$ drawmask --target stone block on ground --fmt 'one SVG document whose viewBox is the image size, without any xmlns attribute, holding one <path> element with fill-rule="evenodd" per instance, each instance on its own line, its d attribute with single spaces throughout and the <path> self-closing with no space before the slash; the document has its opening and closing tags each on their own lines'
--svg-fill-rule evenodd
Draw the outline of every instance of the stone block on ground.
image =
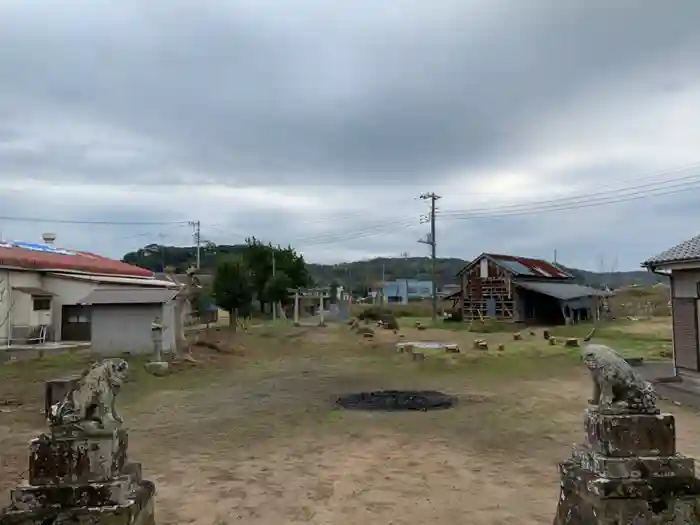
<svg viewBox="0 0 700 525">
<path fill-rule="evenodd" d="M 457 344 L 446 344 L 444 347 L 447 353 L 460 353 L 460 350 Z"/>
<path fill-rule="evenodd" d="M 149 374 L 160 377 L 168 375 L 170 372 L 170 367 L 168 362 L 162 361 L 152 361 L 154 362 L 149 362 L 144 365 L 145 369 Z"/>
<path fill-rule="evenodd" d="M 26 494 L 26 501 L 13 503 L 4 513 L 0 513 L 0 525 L 40 525 L 48 523 L 57 524 L 90 525 L 155 525 L 155 512 L 154 503 L 155 487 L 152 482 L 144 480 L 135 485 L 124 502 L 105 505 L 92 504 L 104 499 L 105 491 L 101 492 L 92 486 L 82 495 L 81 504 L 73 506 L 69 505 L 46 506 L 34 499 L 34 495 Z M 49 487 L 44 489 L 45 494 L 55 490 L 52 497 L 56 498 L 61 491 L 69 498 L 76 495 L 76 489 L 72 487 Z M 17 498 L 22 496 L 17 492 Z"/>
<path fill-rule="evenodd" d="M 516 340 L 522 340 L 522 334 L 519 332 L 515 332 L 513 335 L 513 339 Z"/>
<path fill-rule="evenodd" d="M 412 356 L 413 361 L 424 361 L 426 357 L 424 353 L 420 352 L 414 352 L 413 351 Z"/>
<path fill-rule="evenodd" d="M 548 339 L 547 337 L 548 343 L 551 346 L 555 346 L 557 343 L 557 339 L 553 337 L 549 337 Z"/>
<path fill-rule="evenodd" d="M 499 344 L 497 348 L 498 351 L 504 351 L 505 349 L 505 345 L 503 344 Z"/>
<path fill-rule="evenodd" d="M 550 338 L 550 334 L 549 330 L 544 330 L 543 333 L 543 337 L 544 339 L 548 339 Z"/>
<path fill-rule="evenodd" d="M 567 338 L 564 343 L 564 346 L 569 347 L 580 347 L 580 344 L 579 339 L 575 338 Z"/>
</svg>

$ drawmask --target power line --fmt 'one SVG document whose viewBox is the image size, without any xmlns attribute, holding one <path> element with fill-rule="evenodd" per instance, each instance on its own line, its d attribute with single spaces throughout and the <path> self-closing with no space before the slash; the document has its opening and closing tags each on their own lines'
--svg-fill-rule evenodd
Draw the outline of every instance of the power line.
<svg viewBox="0 0 700 525">
<path fill-rule="evenodd" d="M 485 219 L 519 216 L 577 209 L 621 203 L 675 194 L 700 188 L 700 180 L 693 183 L 687 183 L 668 188 L 659 188 L 651 191 L 635 192 L 621 196 L 612 196 L 567 203 L 555 204 L 547 206 L 539 206 L 535 205 L 519 209 L 493 208 L 482 213 L 467 210 L 463 211 L 455 211 L 443 217 L 448 220 L 462 220 Z"/>
<path fill-rule="evenodd" d="M 700 188 L 700 180 L 697 180 L 631 192 L 635 187 L 627 188 L 628 193 L 621 196 L 611 196 L 595 197 L 599 192 L 572 198 L 554 199 L 526 204 L 468 210 L 455 210 L 445 213 L 435 212 L 445 220 L 472 220 L 497 218 L 536 214 L 614 204 L 679 193 L 692 189 Z M 410 221 L 390 221 L 384 223 L 380 223 L 370 228 L 363 228 L 354 232 L 332 233 L 323 234 L 316 237 L 302 238 L 292 241 L 293 244 L 310 245 L 329 244 L 384 234 L 387 229 L 400 229 L 409 228 L 415 224 Z M 639 185 L 635 188 L 646 187 L 650 185 Z"/>
<path fill-rule="evenodd" d="M 22 222 L 43 223 L 68 224 L 85 225 L 97 225 L 120 226 L 148 226 L 171 225 L 186 225 L 190 221 L 104 221 L 84 220 L 62 219 L 28 217 L 6 216 L 0 216 L 0 221 Z"/>
<path fill-rule="evenodd" d="M 496 210 L 500 212 L 507 210 L 516 210 L 522 208 L 528 208 L 550 204 L 557 204 L 574 203 L 587 200 L 598 197 L 613 198 L 608 191 L 596 191 L 577 196 L 563 197 L 525 203 L 501 206 L 497 208 L 491 207 L 466 209 L 460 210 L 449 210 L 442 215 L 489 212 Z M 615 192 L 615 199 L 626 193 L 639 194 L 659 190 L 666 188 L 687 187 L 684 185 L 690 185 L 691 188 L 700 182 L 700 174 L 696 174 L 655 183 L 639 184 L 620 189 Z"/>
</svg>

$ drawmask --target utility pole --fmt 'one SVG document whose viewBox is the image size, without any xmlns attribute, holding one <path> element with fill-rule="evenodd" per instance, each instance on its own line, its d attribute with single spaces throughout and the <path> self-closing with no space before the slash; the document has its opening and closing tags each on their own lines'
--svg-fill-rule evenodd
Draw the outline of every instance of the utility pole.
<svg viewBox="0 0 700 525">
<path fill-rule="evenodd" d="M 430 213 L 429 217 L 430 225 L 430 233 L 425 240 L 419 240 L 420 243 L 427 244 L 431 247 L 432 275 L 432 313 L 433 323 L 437 322 L 437 278 L 436 255 L 436 201 L 441 198 L 441 197 L 433 192 L 424 193 L 419 197 L 424 200 L 430 200 Z M 423 217 L 421 217 L 421 223 L 423 223 Z"/>
<path fill-rule="evenodd" d="M 201 224 L 199 220 L 189 221 L 189 225 L 193 227 L 194 240 L 196 247 L 196 267 L 199 271 L 201 264 Z"/>
</svg>

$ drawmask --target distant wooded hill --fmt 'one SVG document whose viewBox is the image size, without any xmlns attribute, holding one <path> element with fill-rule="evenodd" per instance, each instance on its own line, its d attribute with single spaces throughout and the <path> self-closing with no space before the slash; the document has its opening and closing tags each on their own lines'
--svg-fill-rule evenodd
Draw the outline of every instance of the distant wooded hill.
<svg viewBox="0 0 700 525">
<path fill-rule="evenodd" d="M 428 257 L 408 257 L 404 258 L 382 258 L 331 265 L 307 263 L 307 268 L 314 281 L 320 285 L 330 284 L 334 281 L 354 289 L 360 289 L 370 287 L 382 280 L 409 279 L 429 280 L 431 273 L 431 263 Z M 125 262 L 155 271 L 161 271 L 163 266 L 173 266 L 177 272 L 183 272 L 196 261 L 196 251 L 194 247 L 184 247 L 151 245 L 134 252 L 127 253 L 123 258 Z M 576 282 L 595 287 L 601 287 L 607 284 L 610 288 L 633 285 L 647 286 L 666 281 L 663 277 L 642 270 L 623 272 L 600 273 L 564 267 L 570 273 L 575 276 Z M 242 252 L 246 245 L 210 245 L 203 248 L 201 252 L 201 266 L 204 271 L 214 272 L 218 258 Z M 469 262 L 458 258 L 437 258 L 438 281 L 441 285 L 455 283 L 457 272 Z"/>
</svg>

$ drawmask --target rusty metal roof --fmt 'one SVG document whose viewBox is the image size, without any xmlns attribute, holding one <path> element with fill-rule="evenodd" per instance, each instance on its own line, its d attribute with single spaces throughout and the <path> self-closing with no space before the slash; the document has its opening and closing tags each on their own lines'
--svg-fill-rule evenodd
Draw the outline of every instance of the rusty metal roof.
<svg viewBox="0 0 700 525">
<path fill-rule="evenodd" d="M 500 254 L 493 254 L 487 253 L 483 254 L 509 270 L 516 276 L 525 276 L 543 278 L 567 279 L 574 277 L 562 269 L 545 260 Z"/>
<path fill-rule="evenodd" d="M 56 270 L 61 271 L 73 271 L 96 274 L 121 275 L 127 276 L 152 277 L 153 273 L 148 270 L 119 261 L 100 256 L 89 252 L 75 251 L 55 248 L 49 245 L 15 242 L 8 242 L 0 241 L 0 266 L 16 268 L 27 270 L 44 271 Z"/>
<path fill-rule="evenodd" d="M 524 277 L 533 277 L 547 279 L 570 279 L 574 277 L 554 264 L 541 259 L 536 259 L 524 257 L 501 254 L 483 253 L 463 268 L 458 275 L 462 273 L 467 269 L 472 267 L 483 258 L 487 257 L 495 263 L 509 271 L 515 276 Z"/>
</svg>

